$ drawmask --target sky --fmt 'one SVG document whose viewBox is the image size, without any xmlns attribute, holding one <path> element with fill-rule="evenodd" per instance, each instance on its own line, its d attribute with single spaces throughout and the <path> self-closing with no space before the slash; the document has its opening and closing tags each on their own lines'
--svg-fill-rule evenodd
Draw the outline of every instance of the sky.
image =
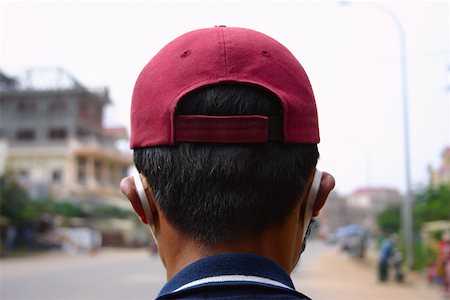
<svg viewBox="0 0 450 300">
<path fill-rule="evenodd" d="M 450 6 L 448 1 L 381 2 L 293 1 L 160 1 L 45 2 L 0 1 L 0 70 L 12 76 L 20 77 L 28 68 L 61 66 L 71 73 L 84 85 L 91 88 L 108 86 L 112 102 L 106 113 L 106 126 L 122 125 L 129 128 L 129 115 L 132 91 L 136 78 L 143 67 L 164 45 L 187 31 L 218 25 L 245 27 L 260 31 L 276 39 L 290 49 L 304 67 L 310 79 L 317 102 L 321 135 L 319 169 L 333 173 L 337 182 L 336 191 L 344 195 L 362 187 L 388 187 L 405 191 L 405 168 L 400 36 L 395 17 L 404 29 L 407 53 L 407 91 L 408 95 L 412 188 L 416 189 L 425 186 L 429 180 L 428 167 L 439 167 L 442 152 L 450 143 L 450 23 Z"/>
</svg>

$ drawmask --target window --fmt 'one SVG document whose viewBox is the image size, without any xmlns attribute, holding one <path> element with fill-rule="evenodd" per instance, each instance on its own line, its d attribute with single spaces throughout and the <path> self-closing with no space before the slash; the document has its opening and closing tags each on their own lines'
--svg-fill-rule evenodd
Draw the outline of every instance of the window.
<svg viewBox="0 0 450 300">
<path fill-rule="evenodd" d="M 116 176 L 117 178 L 116 173 L 117 175 L 116 170 L 116 166 L 114 164 L 110 164 L 109 169 L 109 175 L 110 183 L 114 185 L 118 182 L 116 182 Z"/>
<path fill-rule="evenodd" d="M 29 173 L 28 170 L 25 170 L 23 169 L 18 172 L 19 178 L 23 180 L 23 179 L 27 179 L 29 177 Z"/>
<path fill-rule="evenodd" d="M 55 183 L 61 182 L 62 178 L 62 171 L 60 170 L 53 170 L 52 173 L 52 182 Z"/>
<path fill-rule="evenodd" d="M 97 160 L 96 159 L 94 163 L 95 173 L 95 177 L 97 181 L 98 182 L 102 182 L 102 165 L 101 161 Z"/>
<path fill-rule="evenodd" d="M 98 121 L 101 121 L 102 119 L 102 107 L 101 105 L 97 105 L 95 108 L 95 112 L 94 119 Z"/>
<path fill-rule="evenodd" d="M 48 133 L 48 138 L 51 140 L 61 140 L 66 139 L 67 135 L 67 130 L 64 128 L 50 128 L 49 132 Z"/>
<path fill-rule="evenodd" d="M 19 129 L 16 133 L 16 139 L 20 141 L 31 141 L 35 139 L 35 133 L 33 129 Z"/>
<path fill-rule="evenodd" d="M 86 161 L 87 162 L 85 157 L 78 157 L 78 165 L 83 167 L 83 169 L 86 165 Z"/>
<path fill-rule="evenodd" d="M 90 107 L 89 102 L 83 101 L 84 102 L 80 102 L 79 107 L 79 115 L 82 120 L 89 120 L 90 118 Z"/>
<path fill-rule="evenodd" d="M 18 102 L 18 107 L 17 107 L 19 112 L 22 113 L 32 113 L 36 112 L 36 103 L 31 101 L 25 101 L 23 100 Z"/>
<path fill-rule="evenodd" d="M 77 167 L 78 171 L 77 172 L 78 182 L 81 184 L 85 184 L 86 182 L 86 158 L 82 157 L 78 157 L 77 162 Z"/>
<path fill-rule="evenodd" d="M 81 184 L 85 184 L 86 182 L 86 174 L 85 170 L 81 169 L 78 169 L 78 182 Z"/>
<path fill-rule="evenodd" d="M 96 125 L 101 126 L 102 119 L 103 109 L 102 105 L 101 105 L 86 101 L 83 101 L 79 103 L 78 108 L 78 115 L 80 119 L 80 120 L 89 122 L 89 124 L 93 124 Z"/>
<path fill-rule="evenodd" d="M 49 108 L 49 112 L 55 114 L 59 113 L 63 113 L 65 112 L 67 108 L 66 106 L 66 102 L 64 102 L 64 100 L 59 99 L 61 100 L 55 100 L 50 103 Z"/>
<path fill-rule="evenodd" d="M 87 130 L 82 128 L 78 128 L 76 133 L 78 138 L 83 139 L 87 138 L 91 135 L 90 131 Z"/>
</svg>

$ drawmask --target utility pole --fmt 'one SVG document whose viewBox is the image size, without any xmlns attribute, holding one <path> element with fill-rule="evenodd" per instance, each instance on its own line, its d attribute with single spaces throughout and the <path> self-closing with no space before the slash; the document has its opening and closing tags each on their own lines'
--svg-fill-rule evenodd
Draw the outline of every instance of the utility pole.
<svg viewBox="0 0 450 300">
<path fill-rule="evenodd" d="M 397 27 L 399 34 L 401 62 L 401 78 L 402 94 L 403 116 L 404 148 L 405 177 L 406 191 L 402 207 L 402 221 L 403 237 L 406 248 L 406 261 L 409 268 L 412 268 L 414 264 L 413 247 L 413 222 L 412 209 L 413 197 L 411 189 L 411 179 L 410 156 L 409 122 L 409 102 L 408 89 L 407 66 L 407 57 L 405 31 L 401 23 L 395 14 L 391 10 L 384 6 L 376 3 L 369 2 L 370 5 L 384 12 L 393 20 Z M 344 5 L 350 4 L 352 2 L 339 2 Z"/>
</svg>

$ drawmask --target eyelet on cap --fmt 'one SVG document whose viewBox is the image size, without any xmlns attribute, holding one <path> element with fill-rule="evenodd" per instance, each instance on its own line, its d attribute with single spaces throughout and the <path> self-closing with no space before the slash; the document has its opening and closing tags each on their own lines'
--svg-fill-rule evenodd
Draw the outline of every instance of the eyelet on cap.
<svg viewBox="0 0 450 300">
<path fill-rule="evenodd" d="M 191 50 L 187 49 L 183 51 L 180 56 L 183 58 L 189 56 L 191 54 Z"/>
<path fill-rule="evenodd" d="M 268 57 L 270 57 L 270 53 L 266 50 L 262 50 L 261 53 L 261 55 Z"/>
</svg>

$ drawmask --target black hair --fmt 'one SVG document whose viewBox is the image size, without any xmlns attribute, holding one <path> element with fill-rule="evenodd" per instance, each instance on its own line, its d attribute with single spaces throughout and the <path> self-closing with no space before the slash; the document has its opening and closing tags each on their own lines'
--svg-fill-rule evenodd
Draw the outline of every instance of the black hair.
<svg viewBox="0 0 450 300">
<path fill-rule="evenodd" d="M 167 218 L 177 229 L 203 243 L 230 242 L 242 237 L 258 235 L 271 226 L 281 224 L 300 199 L 308 179 L 316 165 L 319 155 L 316 144 L 286 144 L 279 140 L 265 143 L 238 144 L 189 143 L 185 142 L 170 146 L 159 146 L 134 149 L 134 161 L 137 168 L 147 179 L 154 191 L 156 200 Z M 260 115 L 282 117 L 282 106 L 277 96 L 262 87 L 239 83 L 222 83 L 201 88 L 183 96 L 177 108 L 176 114 L 235 115 Z"/>
</svg>

